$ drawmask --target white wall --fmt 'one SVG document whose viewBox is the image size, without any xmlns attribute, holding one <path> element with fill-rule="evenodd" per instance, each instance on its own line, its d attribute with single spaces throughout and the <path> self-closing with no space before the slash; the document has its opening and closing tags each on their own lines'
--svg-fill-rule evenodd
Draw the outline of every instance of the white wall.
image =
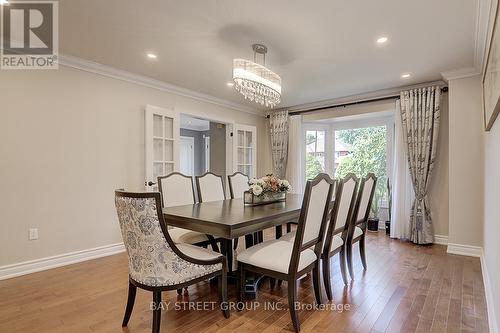
<svg viewBox="0 0 500 333">
<path fill-rule="evenodd" d="M 500 267 L 498 258 L 500 253 L 500 118 L 498 118 L 490 132 L 485 133 L 485 180 L 484 195 L 485 199 L 484 212 L 484 262 L 487 268 L 487 272 L 493 304 L 489 304 L 491 311 L 495 311 L 493 318 L 496 321 L 497 331 L 500 326 Z"/>
<path fill-rule="evenodd" d="M 169 107 L 188 114 L 205 113 L 219 119 L 233 120 L 239 123 L 257 126 L 258 138 L 258 174 L 264 174 L 271 169 L 269 148 L 264 118 L 142 86 L 62 66 L 59 70 L 21 71 L 1 71 L 0 76 L 0 245 L 0 266 L 121 242 L 121 238 L 114 205 L 113 190 L 121 187 L 141 189 L 144 181 L 144 109 L 146 104 Z M 28 230 L 31 226 L 39 228 L 40 238 L 35 241 L 28 241 Z"/>
<path fill-rule="evenodd" d="M 449 81 L 449 243 L 474 246 L 482 246 L 483 240 L 483 204 L 484 200 L 483 185 L 484 175 L 483 171 L 484 161 L 484 151 L 483 122 L 481 106 L 481 94 L 480 75 L 467 78 L 459 79 Z"/>
</svg>

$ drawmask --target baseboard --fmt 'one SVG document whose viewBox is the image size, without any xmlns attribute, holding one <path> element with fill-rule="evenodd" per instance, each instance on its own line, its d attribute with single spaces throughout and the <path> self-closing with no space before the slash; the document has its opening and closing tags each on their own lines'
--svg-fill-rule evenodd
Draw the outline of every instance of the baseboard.
<svg viewBox="0 0 500 333">
<path fill-rule="evenodd" d="M 480 258 L 481 264 L 481 268 L 486 299 L 487 311 L 488 315 L 489 329 L 490 333 L 499 333 L 497 324 L 496 319 L 494 305 L 494 301 L 492 288 L 484 256 L 484 252 L 482 249 Z"/>
<path fill-rule="evenodd" d="M 447 253 L 452 254 L 468 256 L 477 257 L 481 258 L 482 249 L 481 247 L 461 244 L 448 243 Z"/>
<path fill-rule="evenodd" d="M 448 245 L 448 236 L 442 235 L 434 235 L 434 244 L 443 245 Z"/>
<path fill-rule="evenodd" d="M 111 255 L 125 251 L 124 244 L 122 243 L 117 243 L 104 246 L 54 256 L 18 263 L 0 267 L 0 280 L 2 280 L 50 269 L 76 263 Z"/>
</svg>

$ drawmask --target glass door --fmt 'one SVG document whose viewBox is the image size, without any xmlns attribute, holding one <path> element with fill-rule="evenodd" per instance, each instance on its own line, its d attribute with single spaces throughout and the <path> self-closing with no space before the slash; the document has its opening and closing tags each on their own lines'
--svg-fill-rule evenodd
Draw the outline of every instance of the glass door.
<svg viewBox="0 0 500 333">
<path fill-rule="evenodd" d="M 234 131 L 235 138 L 233 139 L 234 147 L 235 165 L 234 170 L 246 174 L 250 178 L 256 178 L 256 127 L 254 126 L 235 124 Z"/>
</svg>

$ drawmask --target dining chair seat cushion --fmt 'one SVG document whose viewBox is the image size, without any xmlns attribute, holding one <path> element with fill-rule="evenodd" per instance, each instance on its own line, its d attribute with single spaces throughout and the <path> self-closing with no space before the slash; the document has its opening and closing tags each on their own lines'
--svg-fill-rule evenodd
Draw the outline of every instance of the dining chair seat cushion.
<svg viewBox="0 0 500 333">
<path fill-rule="evenodd" d="M 330 252 L 335 250 L 340 247 L 345 243 L 339 235 L 333 235 L 332 240 L 330 248 Z M 287 241 L 293 243 L 295 239 L 296 232 L 292 230 L 292 232 L 286 234 L 279 238 L 279 240 Z"/>
<path fill-rule="evenodd" d="M 237 259 L 240 262 L 262 268 L 278 272 L 287 274 L 289 269 L 294 244 L 295 243 L 278 239 L 279 240 L 270 240 L 253 246 L 245 250 L 238 254 Z M 298 272 L 317 260 L 317 257 L 313 250 L 307 249 L 301 252 L 300 258 L 298 266 Z"/>
<path fill-rule="evenodd" d="M 183 253 L 190 257 L 201 260 L 210 260 L 215 259 L 222 256 L 220 253 L 201 247 L 188 244 L 177 244 L 178 249 Z"/>
<path fill-rule="evenodd" d="M 353 238 L 356 238 L 362 235 L 363 234 L 363 230 L 359 227 L 356 226 L 353 234 Z"/>
<path fill-rule="evenodd" d="M 177 227 L 174 227 L 168 230 L 169 234 L 174 242 L 174 243 L 178 244 L 182 243 L 191 244 L 195 244 L 208 241 L 208 239 L 205 234 L 186 229 Z"/>
<path fill-rule="evenodd" d="M 280 240 L 293 242 L 295 239 L 296 231 L 292 231 L 290 232 L 285 234 L 278 239 Z"/>
</svg>

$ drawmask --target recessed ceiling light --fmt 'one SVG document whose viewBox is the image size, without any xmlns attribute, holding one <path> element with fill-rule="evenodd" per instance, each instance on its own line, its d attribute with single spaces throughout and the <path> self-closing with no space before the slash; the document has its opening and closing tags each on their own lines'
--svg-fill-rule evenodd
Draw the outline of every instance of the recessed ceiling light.
<svg viewBox="0 0 500 333">
<path fill-rule="evenodd" d="M 234 85 L 234 83 L 232 82 L 227 82 L 227 86 L 229 87 L 233 87 Z"/>
<path fill-rule="evenodd" d="M 151 59 L 157 59 L 157 55 L 152 53 L 147 53 L 147 57 Z"/>
<path fill-rule="evenodd" d="M 408 73 L 404 73 L 406 74 L 402 74 L 401 77 L 402 78 L 409 78 L 411 75 Z"/>
<path fill-rule="evenodd" d="M 383 44 L 387 42 L 388 41 L 388 37 L 382 36 L 384 37 L 379 37 L 376 42 L 379 44 Z"/>
<path fill-rule="evenodd" d="M 0 0 L 0 5 L 4 5 L 8 4 L 8 0 Z"/>
</svg>

